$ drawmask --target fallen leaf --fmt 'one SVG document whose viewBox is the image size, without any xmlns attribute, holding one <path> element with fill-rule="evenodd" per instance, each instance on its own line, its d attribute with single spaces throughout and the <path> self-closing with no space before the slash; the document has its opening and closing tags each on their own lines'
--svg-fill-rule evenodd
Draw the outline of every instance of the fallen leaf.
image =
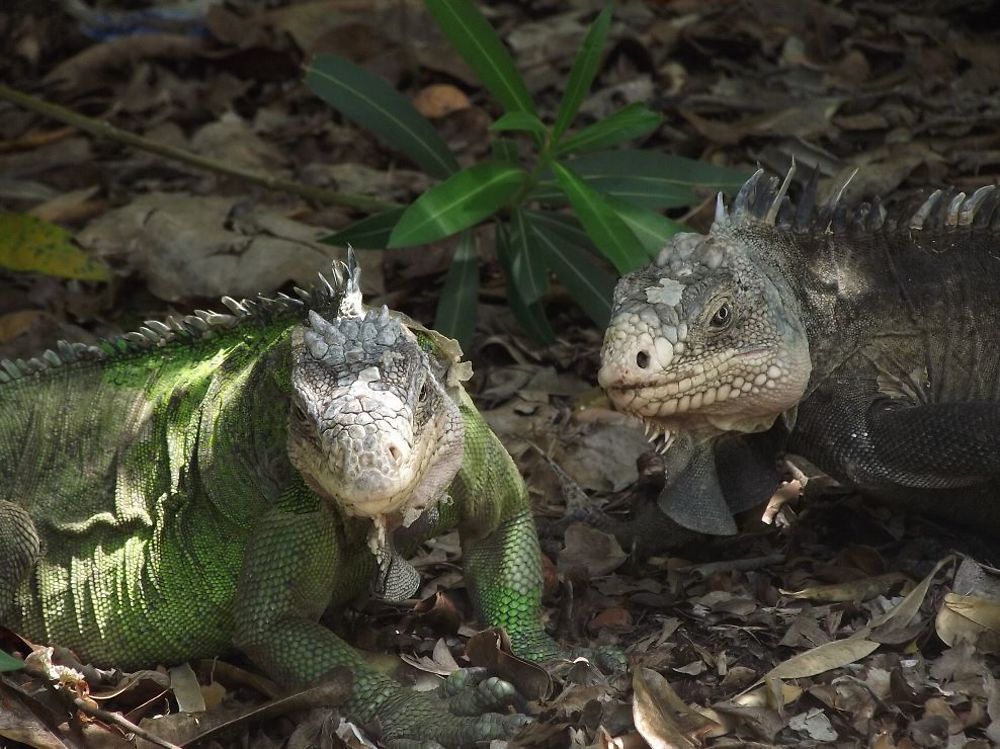
<svg viewBox="0 0 1000 749">
<path fill-rule="evenodd" d="M 466 94 L 452 84 L 432 84 L 420 90 L 414 98 L 413 103 L 416 109 L 422 114 L 430 119 L 436 119 L 446 116 L 452 112 L 468 108 L 471 104 Z"/>
<path fill-rule="evenodd" d="M 788 724 L 790 729 L 806 734 L 815 741 L 834 741 L 839 737 L 832 725 L 828 716 L 820 708 L 813 708 L 808 711 L 791 717 Z"/>
<path fill-rule="evenodd" d="M 718 730 L 719 724 L 687 706 L 661 674 L 649 668 L 641 667 L 634 670 L 632 684 L 634 693 L 633 704 L 633 718 L 636 728 L 652 749 L 686 749 L 696 747 L 698 738 Z"/>
<path fill-rule="evenodd" d="M 171 691 L 177 701 L 180 712 L 187 713 L 200 713 L 206 710 L 205 701 L 197 677 L 189 664 L 185 663 L 173 667 L 169 669 Z"/>
<path fill-rule="evenodd" d="M 978 651 L 985 653 L 993 653 L 1000 652 L 1000 601 L 976 596 L 947 593 L 935 621 L 935 629 L 942 641 L 951 646 L 961 639 L 974 643 Z"/>
<path fill-rule="evenodd" d="M 70 233 L 58 226 L 26 214 L 0 213 L 0 267 L 10 270 L 42 273 L 51 276 L 90 281 L 108 281 L 111 274 L 103 263 L 87 254 L 73 243 Z"/>
<path fill-rule="evenodd" d="M 479 633 L 470 638 L 466 645 L 466 654 L 472 665 L 484 667 L 494 674 L 514 685 L 522 696 L 529 700 L 545 699 L 551 694 L 553 687 L 552 680 L 545 669 L 538 665 L 518 657 L 511 652 L 509 640 L 501 630 L 491 629 Z"/>
<path fill-rule="evenodd" d="M 854 662 L 869 655 L 879 647 L 880 643 L 858 637 L 852 637 L 823 644 L 788 659 L 777 665 L 761 678 L 758 683 L 770 678 L 786 679 L 813 676 Z"/>
<path fill-rule="evenodd" d="M 326 231 L 298 223 L 233 198 L 150 192 L 125 206 L 111 211 L 90 222 L 76 237 L 80 244 L 102 256 L 120 257 L 127 250 L 126 260 L 141 271 L 153 293 L 169 302 L 197 298 L 217 298 L 224 294 L 240 297 L 274 289 L 291 280 L 307 286 L 313 282 L 317 271 L 329 270 L 330 261 L 342 251 L 317 241 Z"/>
<path fill-rule="evenodd" d="M 897 572 L 871 577 L 866 577 L 846 583 L 814 586 L 797 591 L 778 590 L 784 595 L 792 598 L 824 603 L 854 601 L 859 603 L 885 594 L 893 587 L 899 583 L 909 579 L 906 575 Z"/>
<path fill-rule="evenodd" d="M 587 625 L 588 629 L 593 632 L 597 632 L 603 630 L 617 631 L 621 632 L 630 630 L 633 624 L 631 613 L 626 609 L 619 607 L 612 607 L 603 610 L 590 620 Z"/>
<path fill-rule="evenodd" d="M 580 523 L 574 523 L 566 529 L 564 537 L 564 546 L 559 556 L 557 566 L 559 571 L 565 576 L 578 576 L 581 571 L 590 578 L 599 577 L 609 574 L 623 564 L 627 558 L 614 536 Z"/>
</svg>

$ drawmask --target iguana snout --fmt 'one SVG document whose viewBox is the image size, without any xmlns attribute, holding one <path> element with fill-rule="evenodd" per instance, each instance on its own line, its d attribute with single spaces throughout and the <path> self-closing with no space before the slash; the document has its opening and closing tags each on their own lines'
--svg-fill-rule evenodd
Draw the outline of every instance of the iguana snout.
<svg viewBox="0 0 1000 749">
<path fill-rule="evenodd" d="M 299 328 L 293 341 L 293 381 L 294 405 L 290 420 L 289 450 L 293 462 L 315 490 L 332 499 L 348 514 L 367 517 L 399 512 L 412 514 L 436 499 L 456 474 L 462 455 L 462 423 L 458 408 L 447 392 L 414 334 L 384 309 L 328 319 L 311 312 L 308 327 Z"/>
<path fill-rule="evenodd" d="M 767 273 L 753 266 L 740 244 L 729 236 L 681 234 L 668 241 L 655 263 L 622 277 L 615 291 L 612 319 L 605 335 L 598 380 L 616 406 L 668 430 L 760 431 L 769 427 L 777 416 L 799 402 L 808 381 L 810 368 L 807 340 L 794 310 L 789 310 L 780 291 Z"/>
</svg>

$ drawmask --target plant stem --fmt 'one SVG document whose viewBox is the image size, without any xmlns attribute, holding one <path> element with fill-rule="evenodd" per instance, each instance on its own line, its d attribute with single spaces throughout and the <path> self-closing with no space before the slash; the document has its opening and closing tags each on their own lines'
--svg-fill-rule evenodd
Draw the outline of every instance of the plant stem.
<svg viewBox="0 0 1000 749">
<path fill-rule="evenodd" d="M 342 193 L 305 185 L 259 172 L 243 169 L 178 148 L 161 143 L 118 128 L 103 120 L 92 118 L 12 88 L 0 83 L 0 100 L 6 100 L 34 112 L 70 125 L 98 137 L 109 139 L 211 172 L 226 175 L 272 190 L 290 193 L 321 204 L 340 205 L 370 212 L 376 212 L 399 206 L 397 204 L 362 195 Z"/>
</svg>

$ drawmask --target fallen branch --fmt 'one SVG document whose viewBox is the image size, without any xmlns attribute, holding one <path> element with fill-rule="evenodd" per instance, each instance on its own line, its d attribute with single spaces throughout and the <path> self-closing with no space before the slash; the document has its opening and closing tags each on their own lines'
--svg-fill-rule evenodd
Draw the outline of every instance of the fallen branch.
<svg viewBox="0 0 1000 749">
<path fill-rule="evenodd" d="M 106 121 L 90 117 L 12 88 L 0 83 L 0 100 L 6 100 L 31 111 L 75 127 L 97 137 L 109 139 L 204 170 L 233 177 L 272 190 L 290 193 L 318 203 L 344 206 L 370 212 L 376 212 L 399 206 L 397 204 L 362 195 L 337 192 L 310 186 L 258 172 L 243 169 L 178 148 L 161 143 L 118 128 Z"/>
</svg>

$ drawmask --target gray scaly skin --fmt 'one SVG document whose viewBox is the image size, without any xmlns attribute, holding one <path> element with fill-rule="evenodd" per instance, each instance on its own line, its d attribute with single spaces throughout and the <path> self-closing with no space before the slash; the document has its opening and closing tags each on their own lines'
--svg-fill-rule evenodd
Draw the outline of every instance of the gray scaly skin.
<svg viewBox="0 0 1000 749">
<path fill-rule="evenodd" d="M 685 528 L 712 534 L 735 533 L 732 513 L 764 502 L 780 483 L 775 461 L 783 449 L 803 456 L 835 478 L 867 494 L 974 527 L 997 530 L 1000 520 L 996 491 L 1000 470 L 1000 321 L 998 244 L 1000 240 L 1000 190 L 987 186 L 970 195 L 936 192 L 917 208 L 902 206 L 887 213 L 878 203 L 847 209 L 839 204 L 839 192 L 826 205 L 814 205 L 815 179 L 797 207 L 784 197 L 795 167 L 783 182 L 758 172 L 742 188 L 731 211 L 720 200 L 709 235 L 681 234 L 669 240 L 654 263 L 624 277 L 616 287 L 612 319 L 605 335 L 599 380 L 618 409 L 641 417 L 655 436 L 665 432 L 666 486 L 658 502 L 669 518 Z"/>
<path fill-rule="evenodd" d="M 411 691 L 368 667 L 359 653 L 317 622 L 325 607 L 343 605 L 371 587 L 388 598 L 411 596 L 420 579 L 396 549 L 397 535 L 410 546 L 453 526 L 461 532 L 467 586 L 484 624 L 505 628 L 517 653 L 537 662 L 567 656 L 542 629 L 540 556 L 526 488 L 509 456 L 475 409 L 460 382 L 470 374 L 456 343 L 395 314 L 363 308 L 352 254 L 350 268 L 297 299 L 223 300 L 232 314 L 200 313 L 182 320 L 151 321 L 137 332 L 94 346 L 64 343 L 35 360 L 0 363 L 0 623 L 34 640 L 70 646 L 85 662 L 131 669 L 242 650 L 270 676 L 288 687 L 302 687 L 341 665 L 352 669 L 355 682 L 344 712 L 393 746 L 422 741 L 454 746 L 509 736 L 525 719 L 497 713 L 514 697 L 511 685 L 477 672 L 451 679 L 439 699 Z"/>
</svg>

